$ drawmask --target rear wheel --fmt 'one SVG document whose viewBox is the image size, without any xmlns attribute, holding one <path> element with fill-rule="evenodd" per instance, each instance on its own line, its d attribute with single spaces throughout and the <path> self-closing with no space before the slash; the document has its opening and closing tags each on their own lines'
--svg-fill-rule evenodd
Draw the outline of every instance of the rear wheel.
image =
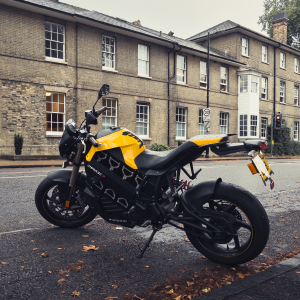
<svg viewBox="0 0 300 300">
<path fill-rule="evenodd" d="M 37 189 L 35 197 L 35 203 L 38 210 L 41 215 L 48 221 L 53 224 L 61 227 L 70 228 L 74 228 L 82 226 L 90 222 L 94 219 L 97 214 L 93 212 L 90 208 L 86 203 L 84 197 L 80 188 L 76 186 L 73 192 L 72 197 L 71 203 L 69 208 L 64 207 L 68 185 L 64 183 L 60 183 L 54 182 L 47 178 L 43 180 Z"/>
<path fill-rule="evenodd" d="M 217 187 L 214 193 L 210 199 L 197 203 L 198 207 L 209 212 L 214 211 L 223 212 L 214 217 L 204 219 L 210 223 L 220 229 L 222 233 L 215 233 L 211 234 L 205 233 L 185 225 L 186 234 L 193 245 L 197 250 L 208 258 L 219 263 L 228 264 L 238 264 L 245 263 L 253 259 L 261 253 L 267 242 L 269 234 L 269 223 L 267 215 L 261 204 L 255 196 L 240 187 L 234 185 L 221 182 Z M 206 225 L 197 223 L 197 225 L 207 228 Z"/>
</svg>

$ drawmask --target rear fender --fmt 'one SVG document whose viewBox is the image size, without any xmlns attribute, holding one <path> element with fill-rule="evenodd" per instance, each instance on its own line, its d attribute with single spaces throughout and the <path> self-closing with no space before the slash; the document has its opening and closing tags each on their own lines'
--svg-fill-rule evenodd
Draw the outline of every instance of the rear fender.
<svg viewBox="0 0 300 300">
<path fill-rule="evenodd" d="M 59 182 L 69 184 L 69 181 L 71 177 L 72 171 L 73 170 L 67 170 L 63 169 L 61 170 L 57 170 L 50 172 L 47 176 L 48 179 L 54 182 Z M 82 173 L 78 173 L 76 183 L 80 185 L 84 183 L 87 179 L 87 177 L 86 175 Z"/>
<path fill-rule="evenodd" d="M 194 186 L 190 189 L 184 193 L 182 194 L 181 198 L 185 205 L 186 205 L 191 209 L 194 211 L 200 210 L 201 204 L 208 200 L 213 194 L 214 193 L 217 186 L 223 180 L 220 178 L 216 179 L 218 180 L 213 180 L 202 182 Z"/>
</svg>

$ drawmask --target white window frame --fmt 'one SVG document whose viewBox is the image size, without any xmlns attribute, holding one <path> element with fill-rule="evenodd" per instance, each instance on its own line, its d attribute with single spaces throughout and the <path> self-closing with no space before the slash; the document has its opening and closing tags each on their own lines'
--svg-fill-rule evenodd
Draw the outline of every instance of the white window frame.
<svg viewBox="0 0 300 300">
<path fill-rule="evenodd" d="M 203 114 L 203 109 L 200 109 L 199 112 L 199 135 L 205 135 L 207 132 L 205 125 L 204 127 Z"/>
<path fill-rule="evenodd" d="M 249 75 L 240 75 L 240 93 L 248 93 L 248 89 L 249 83 L 248 85 L 249 79 Z"/>
<path fill-rule="evenodd" d="M 264 117 L 262 117 L 261 120 L 261 138 L 262 138 L 266 139 L 267 137 L 267 133 L 268 119 Z"/>
<path fill-rule="evenodd" d="M 115 47 L 115 38 L 110 36 L 104 35 L 102 35 L 102 68 L 107 69 L 115 70 Z M 113 50 L 112 52 L 111 46 L 113 46 Z M 112 42 L 113 40 L 113 45 L 111 44 Z M 109 43 L 106 42 L 109 40 Z"/>
<path fill-rule="evenodd" d="M 201 61 L 200 62 L 200 87 L 203 88 L 207 89 L 207 62 Z"/>
<path fill-rule="evenodd" d="M 294 61 L 294 71 L 295 73 L 299 73 L 299 58 L 296 58 L 295 56 Z"/>
<path fill-rule="evenodd" d="M 104 106 L 108 107 L 106 111 L 102 113 L 102 129 L 107 129 L 110 127 L 112 127 L 117 126 L 118 108 L 118 100 L 114 98 L 103 98 L 102 101 L 103 106 Z M 112 112 L 115 111 L 115 113 Z"/>
<path fill-rule="evenodd" d="M 286 54 L 282 52 L 280 52 L 280 68 L 281 68 L 285 69 L 286 67 Z"/>
<path fill-rule="evenodd" d="M 149 138 L 149 118 L 150 114 L 149 113 L 150 109 L 150 105 L 146 103 L 137 103 L 136 106 L 136 132 L 139 137 L 144 138 Z M 139 132 L 139 128 L 143 129 L 142 130 L 146 129 L 146 134 L 140 134 Z M 146 113 L 145 111 L 146 109 Z"/>
<path fill-rule="evenodd" d="M 220 69 L 220 91 L 227 92 L 228 92 L 228 68 L 226 67 L 221 66 Z"/>
<path fill-rule="evenodd" d="M 261 99 L 267 100 L 268 98 L 268 78 L 264 77 L 262 77 L 261 95 Z"/>
<path fill-rule="evenodd" d="M 259 77 L 254 75 L 251 75 L 251 93 L 256 93 L 256 94 L 258 93 L 258 89 Z"/>
<path fill-rule="evenodd" d="M 264 45 L 262 45 L 262 62 L 267 63 L 268 61 L 268 47 Z"/>
<path fill-rule="evenodd" d="M 286 83 L 284 81 L 280 81 L 280 103 L 286 103 L 286 96 L 285 98 L 286 94 L 285 96 L 286 92 L 285 94 L 286 88 Z"/>
<path fill-rule="evenodd" d="M 181 55 L 177 55 L 177 83 L 186 84 L 186 57 Z M 183 58 L 183 62 L 182 60 Z"/>
<path fill-rule="evenodd" d="M 294 130 L 293 139 L 296 141 L 300 140 L 299 139 L 299 123 L 298 121 L 294 121 Z"/>
<path fill-rule="evenodd" d="M 239 115 L 239 136 L 242 137 L 246 137 L 248 134 L 248 115 L 246 114 L 242 114 L 244 115 Z"/>
<path fill-rule="evenodd" d="M 258 116 L 256 115 L 251 115 L 250 118 L 250 136 L 253 137 L 257 137 L 257 133 L 259 132 L 257 132 L 258 122 Z"/>
<path fill-rule="evenodd" d="M 296 85 L 294 87 L 294 105 L 297 106 L 299 105 L 299 87 L 300 86 Z"/>
<path fill-rule="evenodd" d="M 186 138 L 186 129 L 187 113 L 187 109 L 183 107 L 176 107 L 176 140 L 185 140 Z M 183 132 L 185 134 L 178 135 L 179 131 Z"/>
<path fill-rule="evenodd" d="M 149 46 L 138 44 L 138 75 L 140 76 L 144 76 L 149 77 Z M 144 70 L 146 71 L 143 71 Z"/>
<path fill-rule="evenodd" d="M 64 131 L 65 119 L 65 107 L 66 109 L 65 100 L 65 93 L 50 92 L 46 92 L 46 133 L 47 136 L 62 135 L 63 131 Z M 53 125 L 57 123 L 57 130 L 53 130 Z M 54 102 L 54 95 L 57 95 L 57 101 Z M 47 124 L 50 124 L 51 129 L 49 131 L 47 127 L 47 126 L 49 126 Z M 61 95 L 63 96 L 63 103 L 61 100 L 60 94 Z M 59 130 L 59 128 L 58 124 L 61 124 L 61 130 Z M 62 120 L 59 121 L 59 116 L 62 116 Z M 57 102 L 57 106 L 55 105 Z"/>
<path fill-rule="evenodd" d="M 64 61 L 65 61 L 65 26 L 63 25 L 47 21 L 46 23 L 45 21 L 45 58 L 49 60 Z M 59 52 L 60 54 L 61 52 L 62 56 L 60 59 L 58 56 Z M 55 32 L 54 28 L 56 25 L 56 32 Z M 59 33 L 59 29 L 63 31 Z M 54 53 L 56 52 L 56 58 L 54 54 Z M 46 30 L 49 28 L 50 26 L 50 30 Z M 58 37 L 62 37 L 62 39 L 60 38 Z"/>
<path fill-rule="evenodd" d="M 220 115 L 220 120 L 219 125 L 220 123 L 219 127 L 220 126 L 219 130 L 220 134 L 227 134 L 228 132 L 228 125 L 229 117 L 229 113 L 223 112 L 221 112 Z"/>
<path fill-rule="evenodd" d="M 249 39 L 245 38 L 242 38 L 241 45 L 242 43 L 242 55 L 245 56 L 249 56 Z"/>
</svg>

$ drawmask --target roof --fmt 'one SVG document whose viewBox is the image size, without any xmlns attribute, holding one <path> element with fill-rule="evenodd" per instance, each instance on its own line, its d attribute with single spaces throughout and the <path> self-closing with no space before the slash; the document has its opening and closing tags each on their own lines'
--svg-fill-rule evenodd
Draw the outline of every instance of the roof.
<svg viewBox="0 0 300 300">
<path fill-rule="evenodd" d="M 184 39 L 173 36 L 139 25 L 132 23 L 122 19 L 109 16 L 96 11 L 91 11 L 81 8 L 64 3 L 51 0 L 14 0 L 10 2 L 12 2 L 25 4 L 61 13 L 70 15 L 75 17 L 84 18 L 107 25 L 113 26 L 121 29 L 128 30 L 135 33 L 140 34 L 173 44 L 199 52 L 205 53 L 207 52 L 207 48 L 194 42 Z M 232 61 L 235 63 L 240 63 L 234 58 L 229 56 L 211 49 L 210 54 L 216 57 L 227 60 Z M 2 1 L 0 0 L 0 4 Z"/>
</svg>

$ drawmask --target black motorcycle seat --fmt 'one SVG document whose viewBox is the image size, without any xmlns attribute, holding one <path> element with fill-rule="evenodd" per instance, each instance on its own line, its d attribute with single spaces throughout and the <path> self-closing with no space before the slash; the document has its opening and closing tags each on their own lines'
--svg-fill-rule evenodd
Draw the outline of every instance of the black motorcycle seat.
<svg viewBox="0 0 300 300">
<path fill-rule="evenodd" d="M 178 147 L 174 149 L 167 151 L 153 151 L 148 149 L 144 151 L 135 158 L 135 162 L 139 170 L 163 170 L 175 164 L 182 159 L 186 158 L 188 155 L 192 155 L 196 154 L 196 157 L 191 157 L 191 161 L 201 155 L 201 151 L 197 150 L 201 146 L 192 141 L 204 141 L 202 146 L 211 145 L 210 141 L 214 139 L 219 140 L 218 144 L 222 143 L 226 143 L 227 139 L 228 139 L 227 135 L 217 135 L 215 136 L 211 136 L 208 140 L 207 137 L 209 136 L 197 136 L 187 141 Z M 217 143 L 213 143 L 214 145 Z"/>
<path fill-rule="evenodd" d="M 252 150 L 258 150 L 260 149 L 260 145 L 264 142 L 266 141 L 262 139 L 255 139 L 253 140 L 246 140 L 243 142 L 244 144 L 247 148 L 247 149 Z"/>
</svg>

